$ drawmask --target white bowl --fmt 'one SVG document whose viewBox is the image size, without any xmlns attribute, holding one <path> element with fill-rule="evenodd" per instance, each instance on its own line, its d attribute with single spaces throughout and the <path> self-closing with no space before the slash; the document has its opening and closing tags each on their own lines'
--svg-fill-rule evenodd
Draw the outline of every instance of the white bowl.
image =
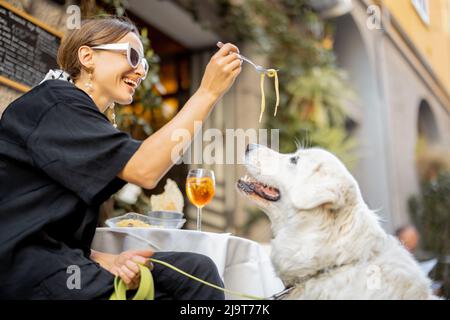
<svg viewBox="0 0 450 320">
<path fill-rule="evenodd" d="M 180 212 L 170 211 L 152 211 L 147 214 L 148 220 L 151 225 L 157 227 L 172 229 L 179 229 L 183 226 L 186 221 L 187 220 L 183 218 L 184 214 Z"/>
<path fill-rule="evenodd" d="M 170 211 L 151 211 L 147 213 L 147 215 L 148 217 L 161 219 L 176 219 L 180 220 L 183 219 L 184 215 L 182 212 Z"/>
</svg>

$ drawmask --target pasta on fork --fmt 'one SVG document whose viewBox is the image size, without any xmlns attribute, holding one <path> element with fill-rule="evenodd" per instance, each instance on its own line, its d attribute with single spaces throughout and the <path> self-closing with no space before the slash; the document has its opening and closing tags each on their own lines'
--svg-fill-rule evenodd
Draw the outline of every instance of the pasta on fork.
<svg viewBox="0 0 450 320">
<path fill-rule="evenodd" d="M 262 72 L 260 76 L 261 98 L 261 110 L 259 119 L 259 123 L 261 123 L 262 117 L 264 113 L 265 109 L 265 100 L 264 83 L 265 77 L 266 73 L 269 78 L 273 78 L 274 76 L 274 83 L 276 95 L 276 102 L 275 107 L 274 116 L 276 116 L 279 103 L 279 86 L 277 70 L 273 69 L 268 69 L 267 72 Z"/>
</svg>

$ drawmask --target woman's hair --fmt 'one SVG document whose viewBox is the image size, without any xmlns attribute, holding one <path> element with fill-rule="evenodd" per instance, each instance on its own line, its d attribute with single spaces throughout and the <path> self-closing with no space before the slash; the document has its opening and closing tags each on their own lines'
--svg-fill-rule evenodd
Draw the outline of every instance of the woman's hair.
<svg viewBox="0 0 450 320">
<path fill-rule="evenodd" d="M 113 43 L 119 40 L 130 32 L 133 32 L 139 36 L 139 33 L 135 25 L 127 18 L 112 16 L 100 17 L 90 18 L 83 21 L 80 28 L 72 30 L 64 37 L 58 50 L 57 61 L 60 68 L 65 71 L 75 80 L 78 78 L 83 67 L 78 57 L 78 50 L 81 46 L 85 45 L 90 47 L 109 43 Z"/>
</svg>

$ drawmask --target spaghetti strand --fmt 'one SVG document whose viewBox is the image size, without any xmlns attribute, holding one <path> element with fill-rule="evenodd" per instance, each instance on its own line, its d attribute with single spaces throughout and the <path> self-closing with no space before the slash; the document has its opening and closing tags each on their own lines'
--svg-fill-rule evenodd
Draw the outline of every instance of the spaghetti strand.
<svg viewBox="0 0 450 320">
<path fill-rule="evenodd" d="M 261 108 L 259 120 L 259 123 L 261 123 L 262 117 L 264 113 L 265 109 L 265 98 L 264 87 L 265 73 L 261 73 L 260 88 L 261 86 Z"/>
<path fill-rule="evenodd" d="M 261 78 L 260 76 L 261 81 L 260 85 L 261 89 L 261 108 L 259 120 L 259 123 L 261 123 L 262 117 L 264 113 L 265 109 L 265 98 L 264 85 L 265 75 L 267 72 L 267 76 L 270 78 L 275 78 L 274 80 L 274 84 L 276 96 L 276 102 L 275 107 L 274 116 L 276 116 L 278 107 L 279 105 L 279 83 L 278 79 L 277 70 L 273 69 L 268 69 L 268 71 L 265 73 L 261 73 Z"/>
</svg>

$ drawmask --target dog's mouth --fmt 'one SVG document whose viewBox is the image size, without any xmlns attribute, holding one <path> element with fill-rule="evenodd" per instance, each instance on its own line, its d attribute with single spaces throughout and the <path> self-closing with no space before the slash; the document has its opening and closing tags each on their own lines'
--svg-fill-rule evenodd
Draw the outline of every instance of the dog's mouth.
<svg viewBox="0 0 450 320">
<path fill-rule="evenodd" d="M 278 201 L 280 198 L 280 192 L 278 188 L 263 183 L 247 175 L 238 180 L 237 187 L 242 191 L 247 194 L 254 194 L 266 200 L 271 201 Z"/>
</svg>

